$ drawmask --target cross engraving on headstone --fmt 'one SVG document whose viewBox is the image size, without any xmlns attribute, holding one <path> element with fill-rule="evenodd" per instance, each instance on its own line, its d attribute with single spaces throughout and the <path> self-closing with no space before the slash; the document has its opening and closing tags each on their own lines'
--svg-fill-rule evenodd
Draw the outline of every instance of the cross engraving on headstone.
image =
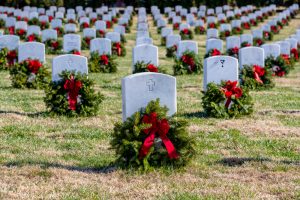
<svg viewBox="0 0 300 200">
<path fill-rule="evenodd" d="M 69 69 L 71 69 L 73 64 L 73 61 L 71 57 L 70 57 L 67 62 L 67 65 Z"/>
<path fill-rule="evenodd" d="M 222 65 L 221 67 L 225 67 L 223 65 L 225 62 L 225 60 L 220 60 L 220 61 Z"/>
<path fill-rule="evenodd" d="M 156 82 L 151 79 L 150 79 L 146 82 L 146 86 L 147 85 L 150 92 L 152 92 L 154 89 L 155 83 Z"/>
</svg>

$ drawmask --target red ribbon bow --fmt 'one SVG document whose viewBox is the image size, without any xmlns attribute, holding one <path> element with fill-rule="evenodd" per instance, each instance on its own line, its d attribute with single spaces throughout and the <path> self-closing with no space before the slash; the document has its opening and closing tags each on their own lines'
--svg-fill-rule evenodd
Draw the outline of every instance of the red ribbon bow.
<svg viewBox="0 0 300 200">
<path fill-rule="evenodd" d="M 75 80 L 73 75 L 71 75 L 70 79 L 68 79 L 65 81 L 64 88 L 68 93 L 68 95 L 69 109 L 74 110 L 76 110 L 77 98 L 79 94 L 79 90 L 82 88 L 82 84 L 81 81 Z"/>
<path fill-rule="evenodd" d="M 9 27 L 8 30 L 10 35 L 13 35 L 14 33 L 14 27 Z"/>
<path fill-rule="evenodd" d="M 238 54 L 239 52 L 239 48 L 237 47 L 236 47 L 232 48 L 233 55 L 234 54 Z"/>
<path fill-rule="evenodd" d="M 101 30 L 99 30 L 99 33 L 102 38 L 105 34 L 105 31 Z"/>
<path fill-rule="evenodd" d="M 215 23 L 210 23 L 209 26 L 209 28 L 215 28 Z"/>
<path fill-rule="evenodd" d="M 8 63 L 10 66 L 14 64 L 14 60 L 17 58 L 17 54 L 16 50 L 11 50 L 13 51 L 9 51 L 7 54 L 7 57 Z"/>
<path fill-rule="evenodd" d="M 92 38 L 90 37 L 85 37 L 85 41 L 89 46 L 90 44 L 90 42 Z"/>
<path fill-rule="evenodd" d="M 42 63 L 38 60 L 27 60 L 28 64 L 28 69 L 31 73 L 36 74 L 37 74 L 39 70 L 42 66 Z"/>
<path fill-rule="evenodd" d="M 157 113 L 154 112 L 149 115 L 144 115 L 143 120 L 142 118 L 142 123 L 147 124 L 151 124 L 151 127 L 142 131 L 149 136 L 144 140 L 144 141 L 142 146 L 139 152 L 139 159 L 145 158 L 144 157 L 148 154 L 151 147 L 153 146 L 156 135 L 157 134 L 164 144 L 165 147 L 168 153 L 168 157 L 171 159 L 175 159 L 179 158 L 179 154 L 176 151 L 175 147 L 167 136 L 168 131 L 169 133 L 170 126 L 167 120 L 168 119 L 164 119 L 160 120 L 157 118 Z"/>
<path fill-rule="evenodd" d="M 294 49 L 291 49 L 291 52 L 296 60 L 300 59 L 299 58 L 298 51 L 296 48 L 292 48 Z"/>
<path fill-rule="evenodd" d="M 260 83 L 263 84 L 263 82 L 260 77 L 264 76 L 265 72 L 265 69 L 258 65 L 253 65 L 253 71 L 255 80 Z"/>
<path fill-rule="evenodd" d="M 101 54 L 100 59 L 102 63 L 102 64 L 107 65 L 108 65 L 109 61 L 108 57 L 106 56 L 108 55 L 102 55 Z"/>
<path fill-rule="evenodd" d="M 231 102 L 231 99 L 234 94 L 235 98 L 237 98 L 237 99 L 241 97 L 243 93 L 242 94 L 242 89 L 238 87 L 237 86 L 238 81 L 237 83 L 237 81 L 233 81 L 233 82 L 229 80 L 229 82 L 228 80 L 223 88 L 221 88 L 221 89 L 225 95 L 225 96 L 227 99 L 226 104 L 225 102 L 225 107 L 228 108 Z"/>
<path fill-rule="evenodd" d="M 189 33 L 189 29 L 184 29 L 182 30 L 183 34 L 188 35 Z"/>
<path fill-rule="evenodd" d="M 106 21 L 106 26 L 107 28 L 111 28 L 111 22 L 110 21 Z"/>
<path fill-rule="evenodd" d="M 57 41 L 53 41 L 51 44 L 52 48 L 56 50 L 57 48 L 58 50 L 59 42 Z"/>
<path fill-rule="evenodd" d="M 195 62 L 193 58 L 193 57 L 187 55 L 183 55 L 181 59 L 182 59 L 183 62 L 190 66 L 190 70 L 193 71 L 194 71 L 195 66 Z"/>
<path fill-rule="evenodd" d="M 117 49 L 117 55 L 120 56 L 121 56 L 122 51 L 121 46 L 121 45 L 118 41 L 116 44 L 115 42 L 115 46 L 114 44 L 116 51 Z"/>
<path fill-rule="evenodd" d="M 221 55 L 221 52 L 217 49 L 213 49 L 211 54 L 212 56 L 216 56 Z"/>
<path fill-rule="evenodd" d="M 34 34 L 28 36 L 28 41 L 31 42 L 35 41 L 35 39 L 36 39 Z"/>
<path fill-rule="evenodd" d="M 154 65 L 152 64 L 148 64 L 147 67 L 148 71 L 151 72 L 158 72 L 158 68 Z"/>
<path fill-rule="evenodd" d="M 82 28 L 88 28 L 89 26 L 90 25 L 86 22 L 84 22 L 82 26 L 84 27 Z"/>
</svg>

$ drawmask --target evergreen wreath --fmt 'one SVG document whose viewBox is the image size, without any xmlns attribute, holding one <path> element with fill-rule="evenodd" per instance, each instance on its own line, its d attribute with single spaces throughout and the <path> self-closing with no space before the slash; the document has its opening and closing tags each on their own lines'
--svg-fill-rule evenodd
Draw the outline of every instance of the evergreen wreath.
<svg viewBox="0 0 300 200">
<path fill-rule="evenodd" d="M 96 33 L 97 38 L 105 38 L 105 34 L 106 34 L 105 30 L 97 30 Z"/>
<path fill-rule="evenodd" d="M 47 54 L 61 54 L 62 52 L 62 42 L 61 40 L 49 39 L 45 41 L 46 49 Z"/>
<path fill-rule="evenodd" d="M 252 46 L 251 43 L 250 43 L 246 41 L 245 41 L 241 43 L 241 47 L 248 47 Z"/>
<path fill-rule="evenodd" d="M 184 29 L 180 31 L 180 35 L 182 40 L 192 40 L 194 37 L 193 32 L 189 29 Z"/>
<path fill-rule="evenodd" d="M 258 24 L 256 19 L 250 19 L 250 22 L 251 26 L 257 26 L 257 24 Z"/>
<path fill-rule="evenodd" d="M 268 41 L 272 41 L 273 39 L 273 34 L 274 36 L 273 32 L 267 31 L 263 31 L 263 36 L 264 40 Z"/>
<path fill-rule="evenodd" d="M 250 89 L 254 90 L 267 89 L 272 88 L 275 86 L 273 78 L 271 69 L 260 67 L 262 66 L 256 65 L 244 65 L 240 75 L 241 81 L 241 85 Z"/>
<path fill-rule="evenodd" d="M 72 50 L 66 53 L 68 54 L 81 55 L 81 52 L 79 50 L 75 49 Z"/>
<path fill-rule="evenodd" d="M 265 43 L 263 39 L 261 38 L 254 38 L 253 41 L 253 46 L 255 46 L 259 47 L 263 45 Z"/>
<path fill-rule="evenodd" d="M 20 37 L 21 40 L 24 40 L 26 37 L 26 33 L 27 31 L 23 29 L 16 29 L 15 32 L 16 35 Z"/>
<path fill-rule="evenodd" d="M 280 30 L 276 25 L 272 25 L 271 28 L 271 32 L 274 34 L 279 34 L 279 30 Z"/>
<path fill-rule="evenodd" d="M 33 34 L 35 33 L 32 34 L 27 36 L 25 40 L 25 41 L 30 42 L 41 42 L 41 36 L 37 34 Z"/>
<path fill-rule="evenodd" d="M 238 35 L 243 34 L 243 29 L 240 27 L 233 27 L 232 32 L 234 35 Z"/>
<path fill-rule="evenodd" d="M 168 108 L 160 106 L 159 98 L 158 100 L 149 102 L 147 106 L 134 114 L 124 122 L 115 124 L 114 131 L 112 135 L 111 147 L 115 150 L 117 157 L 116 163 L 119 167 L 128 169 L 131 168 L 137 168 L 142 171 L 147 171 L 157 167 L 168 166 L 179 168 L 187 165 L 191 161 L 195 154 L 195 142 L 194 138 L 190 137 L 187 129 L 188 125 L 187 121 L 183 120 L 179 120 L 175 117 L 167 117 Z"/>
<path fill-rule="evenodd" d="M 121 34 L 120 35 L 121 41 L 123 44 L 127 42 L 125 35 Z"/>
<path fill-rule="evenodd" d="M 39 19 L 37 18 L 33 18 L 28 21 L 28 25 L 35 25 L 39 26 Z"/>
<path fill-rule="evenodd" d="M 205 27 L 201 26 L 196 26 L 194 30 L 195 34 L 200 35 L 202 35 L 206 33 Z"/>
<path fill-rule="evenodd" d="M 39 60 L 35 59 L 31 59 L 29 58 L 19 63 L 15 63 L 14 65 L 10 67 L 10 77 L 12 82 L 12 86 L 15 88 L 25 88 L 42 89 L 46 87 L 46 86 L 50 81 L 50 74 L 48 70 L 46 68 Z"/>
<path fill-rule="evenodd" d="M 291 69 L 292 68 L 290 62 L 282 57 L 283 56 L 279 56 L 276 58 L 272 57 L 274 56 L 270 56 L 265 60 L 265 64 L 266 68 L 271 69 L 273 73 L 273 75 L 280 77 L 287 75 Z"/>
<path fill-rule="evenodd" d="M 112 42 L 112 53 L 113 55 L 122 56 L 122 57 L 126 56 L 126 49 L 123 43 L 119 42 Z"/>
<path fill-rule="evenodd" d="M 82 40 L 81 45 L 83 50 L 87 50 L 90 49 L 90 43 L 92 39 L 95 39 L 92 37 L 83 37 Z"/>
<path fill-rule="evenodd" d="M 58 81 L 52 81 L 45 90 L 46 97 L 44 99 L 47 108 L 48 108 L 51 115 L 65 115 L 69 117 L 80 116 L 87 116 L 96 115 L 99 109 L 100 104 L 103 100 L 104 96 L 100 93 L 96 93 L 93 88 L 94 82 L 88 78 L 86 74 L 76 73 L 74 71 L 70 72 L 65 70 L 60 75 L 61 79 Z"/>
<path fill-rule="evenodd" d="M 80 24 L 80 31 L 83 31 L 83 29 L 91 27 L 90 26 L 90 24 L 86 22 L 82 22 L 84 23 Z"/>
<path fill-rule="evenodd" d="M 117 72 L 117 67 L 116 56 L 112 55 L 107 55 L 105 54 L 101 55 L 100 56 L 98 52 L 92 52 L 91 55 L 88 65 L 90 73 L 91 72 L 95 72 L 112 73 Z"/>
<path fill-rule="evenodd" d="M 130 27 L 128 24 L 122 24 L 123 27 L 125 27 L 125 33 L 130 33 L 131 32 Z"/>
<path fill-rule="evenodd" d="M 136 73 L 146 72 L 150 72 L 165 73 L 165 70 L 164 70 L 159 67 L 152 64 L 150 62 L 146 63 L 143 61 L 139 61 L 135 63 L 134 68 L 133 74 Z"/>
<path fill-rule="evenodd" d="M 62 27 L 57 27 L 53 29 L 57 31 L 57 36 L 60 37 L 64 35 L 64 28 Z"/>
<path fill-rule="evenodd" d="M 41 21 L 40 23 L 39 21 L 39 25 L 42 31 L 43 30 L 48 29 L 50 26 L 49 22 L 45 21 Z"/>
<path fill-rule="evenodd" d="M 174 73 L 174 75 L 179 75 L 197 73 L 201 73 L 203 69 L 202 63 L 200 57 L 195 53 L 191 51 L 185 51 L 180 58 L 175 57 L 175 63 L 173 67 Z"/>
<path fill-rule="evenodd" d="M 249 92 L 246 88 L 238 87 L 238 81 L 224 81 L 220 84 L 210 83 L 207 85 L 207 89 L 202 98 L 202 105 L 206 114 L 211 117 L 220 118 L 233 118 L 251 114 L 253 111 L 253 104 L 251 96 L 250 97 Z"/>
<path fill-rule="evenodd" d="M 231 48 L 227 50 L 227 55 L 234 57 L 238 59 L 239 52 L 239 48 L 237 47 L 233 47 L 235 48 Z"/>
<path fill-rule="evenodd" d="M 176 56 L 177 48 L 178 48 L 177 45 L 172 45 L 174 46 L 168 47 L 166 49 L 166 57 L 175 57 Z"/>
<path fill-rule="evenodd" d="M 224 30 L 226 31 L 221 31 L 220 33 L 220 37 L 221 39 L 225 39 L 233 34 L 231 32 L 230 30 Z"/>
<path fill-rule="evenodd" d="M 249 22 L 243 22 L 241 25 L 243 29 L 250 30 L 251 28 L 251 26 Z"/>
<path fill-rule="evenodd" d="M 4 28 L 5 26 L 5 21 L 2 19 L 0 19 L 0 28 Z"/>
<path fill-rule="evenodd" d="M 207 58 L 213 56 L 218 56 L 223 54 L 217 49 L 215 47 L 214 49 L 210 49 L 205 55 L 204 58 Z"/>
<path fill-rule="evenodd" d="M 179 25 L 181 24 L 177 23 L 174 23 L 173 26 L 174 31 L 175 30 L 179 30 Z"/>
<path fill-rule="evenodd" d="M 214 22 L 210 22 L 212 23 L 207 24 L 207 29 L 214 28 L 218 28 L 218 25 Z"/>
<path fill-rule="evenodd" d="M 7 59 L 8 49 L 6 48 L 4 48 L 0 50 L 0 70 L 6 69 L 7 65 Z"/>
<path fill-rule="evenodd" d="M 11 67 L 16 61 L 17 63 L 18 55 L 18 51 L 16 50 L 9 50 L 6 48 L 4 48 L 0 50 L 0 70 L 5 70 L 10 68 L 8 67 Z"/>
</svg>

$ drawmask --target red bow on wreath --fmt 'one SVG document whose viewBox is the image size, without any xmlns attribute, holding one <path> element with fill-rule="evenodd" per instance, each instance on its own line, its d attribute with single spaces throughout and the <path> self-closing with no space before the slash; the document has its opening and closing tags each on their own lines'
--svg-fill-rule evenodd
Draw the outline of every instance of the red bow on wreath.
<svg viewBox="0 0 300 200">
<path fill-rule="evenodd" d="M 31 42 L 35 41 L 35 39 L 36 39 L 34 34 L 28 36 L 28 41 Z"/>
<path fill-rule="evenodd" d="M 28 64 L 28 69 L 31 73 L 36 74 L 37 74 L 39 70 L 42 66 L 42 63 L 38 60 L 27 60 Z"/>
<path fill-rule="evenodd" d="M 89 46 L 90 44 L 90 42 L 92 38 L 90 37 L 85 37 L 85 41 Z"/>
<path fill-rule="evenodd" d="M 120 56 L 121 56 L 122 51 L 121 46 L 122 45 L 118 42 L 116 43 L 115 44 L 115 48 L 117 51 L 117 55 Z"/>
<path fill-rule="evenodd" d="M 258 65 L 253 65 L 253 71 L 255 80 L 260 83 L 263 84 L 263 82 L 260 77 L 264 76 L 265 72 L 265 69 Z"/>
<path fill-rule="evenodd" d="M 10 35 L 13 35 L 14 33 L 14 27 L 9 27 L 8 30 Z"/>
<path fill-rule="evenodd" d="M 291 52 L 296 60 L 300 59 L 299 58 L 298 51 L 296 48 L 293 48 L 292 47 Z"/>
<path fill-rule="evenodd" d="M 142 146 L 139 152 L 139 159 L 141 159 L 148 155 L 150 148 L 153 146 L 156 135 L 157 134 L 164 144 L 166 149 L 168 153 L 168 157 L 171 159 L 175 159 L 179 158 L 179 154 L 176 151 L 175 147 L 167 136 L 168 131 L 169 133 L 170 126 L 167 120 L 168 119 L 164 119 L 160 120 L 157 118 L 157 113 L 154 112 L 149 115 L 144 115 L 142 121 L 142 123 L 147 124 L 151 124 L 151 127 L 142 131 L 149 136 L 144 140 L 144 141 Z"/>
<path fill-rule="evenodd" d="M 17 54 L 16 50 L 11 50 L 13 51 L 9 51 L 7 54 L 7 57 L 8 63 L 10 66 L 14 64 L 14 60 L 17 58 Z"/>
<path fill-rule="evenodd" d="M 187 55 L 183 55 L 182 58 L 181 58 L 183 62 L 190 66 L 190 70 L 193 71 L 194 71 L 195 63 L 193 57 Z"/>
<path fill-rule="evenodd" d="M 64 84 L 64 88 L 68 93 L 68 95 L 69 109 L 74 110 L 76 110 L 77 98 L 79 94 L 79 91 L 82 87 L 82 82 L 77 80 L 77 81 L 75 80 L 73 75 L 69 78 L 71 79 L 67 79 Z"/>
<path fill-rule="evenodd" d="M 189 33 L 189 29 L 184 29 L 182 30 L 183 34 L 188 35 Z"/>
<path fill-rule="evenodd" d="M 237 47 L 236 47 L 232 48 L 233 55 L 234 54 L 238 54 L 239 52 L 239 48 Z"/>
<path fill-rule="evenodd" d="M 108 65 L 109 61 L 108 57 L 106 56 L 108 55 L 102 55 L 101 54 L 100 59 L 102 63 L 102 64 L 107 65 Z"/>
<path fill-rule="evenodd" d="M 59 42 L 57 41 L 53 41 L 51 44 L 52 48 L 56 50 L 57 48 L 58 50 Z"/>
<path fill-rule="evenodd" d="M 25 30 L 24 29 L 20 29 L 16 32 L 19 33 L 17 34 L 21 36 L 25 34 Z"/>
<path fill-rule="evenodd" d="M 216 56 L 221 55 L 221 52 L 217 49 L 213 49 L 212 52 L 212 56 Z"/>
<path fill-rule="evenodd" d="M 89 26 L 90 25 L 86 22 L 85 21 L 82 25 L 83 28 L 88 28 Z"/>
<path fill-rule="evenodd" d="M 158 72 L 158 68 L 154 65 L 152 64 L 148 64 L 147 67 L 148 71 L 151 72 Z"/>
<path fill-rule="evenodd" d="M 106 26 L 107 28 L 111 28 L 111 22 L 110 21 L 106 21 Z"/>
<path fill-rule="evenodd" d="M 99 30 L 99 32 L 100 36 L 101 36 L 105 35 L 105 31 L 101 30 Z"/>
<path fill-rule="evenodd" d="M 228 108 L 231 102 L 231 99 L 233 95 L 234 95 L 236 99 L 240 98 L 242 95 L 242 89 L 238 87 L 237 88 L 237 83 L 239 82 L 235 81 L 231 82 L 230 80 L 226 82 L 225 86 L 221 88 L 221 89 L 225 95 L 225 96 L 227 99 L 226 104 L 225 102 L 225 107 Z"/>
</svg>

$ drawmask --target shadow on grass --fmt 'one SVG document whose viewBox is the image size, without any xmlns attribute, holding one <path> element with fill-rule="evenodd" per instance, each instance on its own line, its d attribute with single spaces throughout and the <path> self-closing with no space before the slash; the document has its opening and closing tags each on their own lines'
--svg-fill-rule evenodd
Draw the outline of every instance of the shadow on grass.
<svg viewBox="0 0 300 200">
<path fill-rule="evenodd" d="M 0 115 L 3 114 L 14 114 L 22 116 L 26 116 L 34 118 L 39 117 L 45 117 L 49 116 L 48 112 L 44 111 L 45 112 L 28 113 L 15 111 L 6 111 L 0 110 Z"/>
<path fill-rule="evenodd" d="M 21 167 L 27 165 L 35 166 L 39 166 L 44 169 L 51 168 L 63 169 L 71 171 L 75 171 L 87 173 L 92 173 L 107 174 L 116 171 L 117 167 L 112 164 L 110 164 L 106 166 L 94 166 L 96 167 L 90 166 L 79 166 L 65 165 L 58 163 L 53 163 L 46 161 L 27 161 L 21 160 L 19 161 L 11 161 L 4 164 L 4 166 L 9 167 Z"/>
<path fill-rule="evenodd" d="M 205 112 L 203 111 L 197 111 L 199 112 L 186 113 L 178 114 L 177 116 L 181 117 L 190 118 L 209 118 Z"/>
<path fill-rule="evenodd" d="M 289 165 L 293 165 L 300 166 L 300 161 L 289 161 L 287 160 L 275 161 L 271 159 L 267 158 L 253 158 L 249 157 L 249 158 L 244 157 L 238 158 L 240 157 L 231 157 L 227 158 L 224 158 L 216 163 L 226 166 L 235 167 L 244 165 L 247 162 L 256 162 L 260 163 L 267 162 L 276 162 Z"/>
<path fill-rule="evenodd" d="M 300 113 L 300 110 L 264 110 L 266 111 L 261 111 L 257 113 L 260 115 L 265 115 L 273 113 L 277 113 L 290 114 L 296 114 Z"/>
</svg>

